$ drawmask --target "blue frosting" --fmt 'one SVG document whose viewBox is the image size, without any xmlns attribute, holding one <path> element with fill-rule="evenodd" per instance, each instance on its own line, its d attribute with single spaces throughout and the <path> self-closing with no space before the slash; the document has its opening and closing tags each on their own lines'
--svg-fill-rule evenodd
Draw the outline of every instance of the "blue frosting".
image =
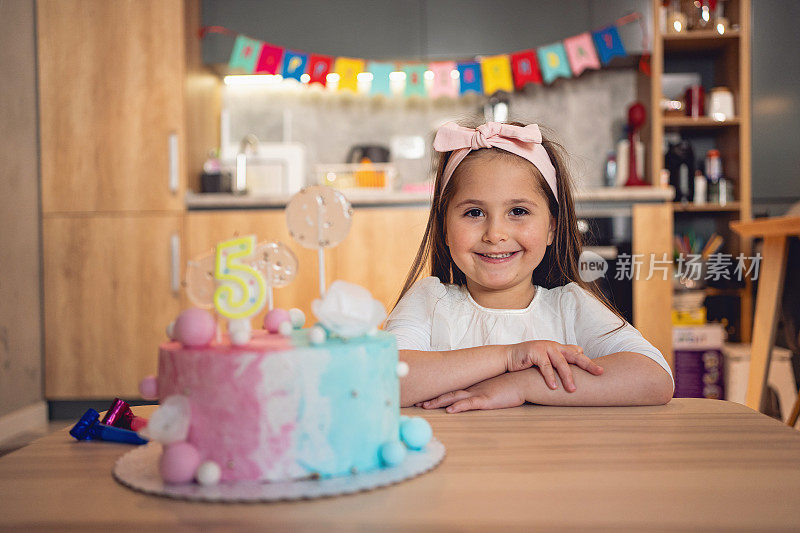
<svg viewBox="0 0 800 533">
<path fill-rule="evenodd" d="M 304 351 L 305 347 L 313 352 L 323 350 L 328 353 L 327 363 L 320 377 L 319 394 L 330 403 L 330 418 L 327 422 L 327 442 L 333 452 L 333 457 L 315 464 L 307 463 L 303 465 L 313 473 L 323 476 L 331 476 L 368 471 L 382 466 L 381 446 L 390 441 L 396 441 L 399 434 L 399 382 L 396 372 L 398 357 L 395 336 L 380 331 L 375 335 L 346 340 L 335 338 L 328 339 L 323 345 L 314 346 L 309 343 L 306 329 L 293 334 L 293 342 L 297 350 Z"/>
</svg>

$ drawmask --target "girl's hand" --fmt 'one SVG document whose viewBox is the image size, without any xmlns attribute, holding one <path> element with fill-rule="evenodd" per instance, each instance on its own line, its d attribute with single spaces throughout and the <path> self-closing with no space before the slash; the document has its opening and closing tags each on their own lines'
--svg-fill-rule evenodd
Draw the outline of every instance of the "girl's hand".
<svg viewBox="0 0 800 533">
<path fill-rule="evenodd" d="M 481 409 L 497 409 L 515 407 L 525 403 L 525 383 L 526 376 L 522 373 L 507 373 L 474 385 L 465 390 L 459 390 L 447 393 L 426 402 L 422 402 L 421 406 L 426 409 L 433 409 L 445 407 L 448 413 L 455 413 L 463 411 Z"/>
<path fill-rule="evenodd" d="M 557 382 L 553 368 L 555 367 L 567 392 L 575 392 L 575 387 L 572 373 L 569 367 L 570 362 L 595 375 L 602 375 L 603 369 L 586 356 L 580 346 L 572 345 L 564 345 L 554 341 L 537 340 L 539 341 L 527 341 L 509 346 L 507 361 L 507 371 L 513 372 L 537 366 L 549 387 L 553 389 L 557 389 Z"/>
</svg>

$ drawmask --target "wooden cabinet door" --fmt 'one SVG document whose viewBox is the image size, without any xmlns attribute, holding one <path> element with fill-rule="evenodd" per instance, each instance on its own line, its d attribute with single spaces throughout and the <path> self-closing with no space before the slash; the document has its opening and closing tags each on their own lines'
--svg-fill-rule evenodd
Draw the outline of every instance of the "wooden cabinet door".
<svg viewBox="0 0 800 533">
<path fill-rule="evenodd" d="M 185 178 L 183 147 L 184 12 L 182 0 L 38 0 L 37 20 L 42 193 L 43 213 L 162 210 L 182 209 Z"/>
<path fill-rule="evenodd" d="M 284 209 L 275 210 L 231 211 L 200 211 L 188 213 L 186 217 L 186 259 L 198 258 L 208 253 L 212 253 L 217 243 L 234 237 L 254 234 L 258 242 L 279 241 L 288 246 L 295 254 L 299 263 L 298 274 L 292 283 L 285 287 L 274 289 L 274 306 L 286 309 L 294 307 L 304 310 L 309 324 L 315 322 L 310 305 L 312 300 L 319 297 L 317 264 L 318 258 L 316 250 L 304 248 L 292 239 L 287 229 Z M 331 282 L 331 254 L 328 250 L 326 257 L 327 283 Z M 253 327 L 261 327 L 266 309 L 253 319 Z M 186 306 L 192 305 L 185 300 Z"/>
<path fill-rule="evenodd" d="M 416 254 L 426 227 L 429 207 L 417 208 L 356 208 L 350 233 L 343 243 L 332 250 L 334 278 L 352 282 L 368 288 L 375 298 L 383 303 L 389 312 L 395 303 Z"/>
<path fill-rule="evenodd" d="M 176 215 L 118 216 L 95 216 L 45 217 L 43 221 L 46 397 L 52 400 L 138 396 L 138 381 L 146 375 L 157 373 L 157 346 L 166 340 L 165 328 L 180 312 L 179 278 L 173 270 L 179 263 L 181 217 Z"/>
</svg>

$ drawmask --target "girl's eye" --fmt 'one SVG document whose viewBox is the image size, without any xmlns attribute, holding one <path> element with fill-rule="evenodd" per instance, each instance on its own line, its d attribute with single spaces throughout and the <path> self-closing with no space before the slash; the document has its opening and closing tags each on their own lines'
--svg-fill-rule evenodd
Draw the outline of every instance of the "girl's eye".
<svg viewBox="0 0 800 533">
<path fill-rule="evenodd" d="M 483 214 L 481 210 L 477 208 L 472 208 L 465 212 L 465 216 L 473 218 L 476 218 L 482 216 Z"/>
<path fill-rule="evenodd" d="M 515 207 L 510 212 L 512 216 L 523 216 L 529 214 L 529 212 L 527 209 L 519 207 Z"/>
</svg>

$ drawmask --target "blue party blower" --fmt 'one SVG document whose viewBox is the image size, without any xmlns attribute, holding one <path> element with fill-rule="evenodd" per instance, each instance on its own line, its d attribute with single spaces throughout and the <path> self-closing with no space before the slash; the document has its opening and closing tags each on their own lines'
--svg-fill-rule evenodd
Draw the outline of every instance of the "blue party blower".
<svg viewBox="0 0 800 533">
<path fill-rule="evenodd" d="M 140 445 L 149 442 L 142 438 L 134 431 L 103 424 L 99 422 L 99 413 L 93 409 L 88 409 L 82 417 L 69 432 L 76 440 L 100 440 Z"/>
</svg>

